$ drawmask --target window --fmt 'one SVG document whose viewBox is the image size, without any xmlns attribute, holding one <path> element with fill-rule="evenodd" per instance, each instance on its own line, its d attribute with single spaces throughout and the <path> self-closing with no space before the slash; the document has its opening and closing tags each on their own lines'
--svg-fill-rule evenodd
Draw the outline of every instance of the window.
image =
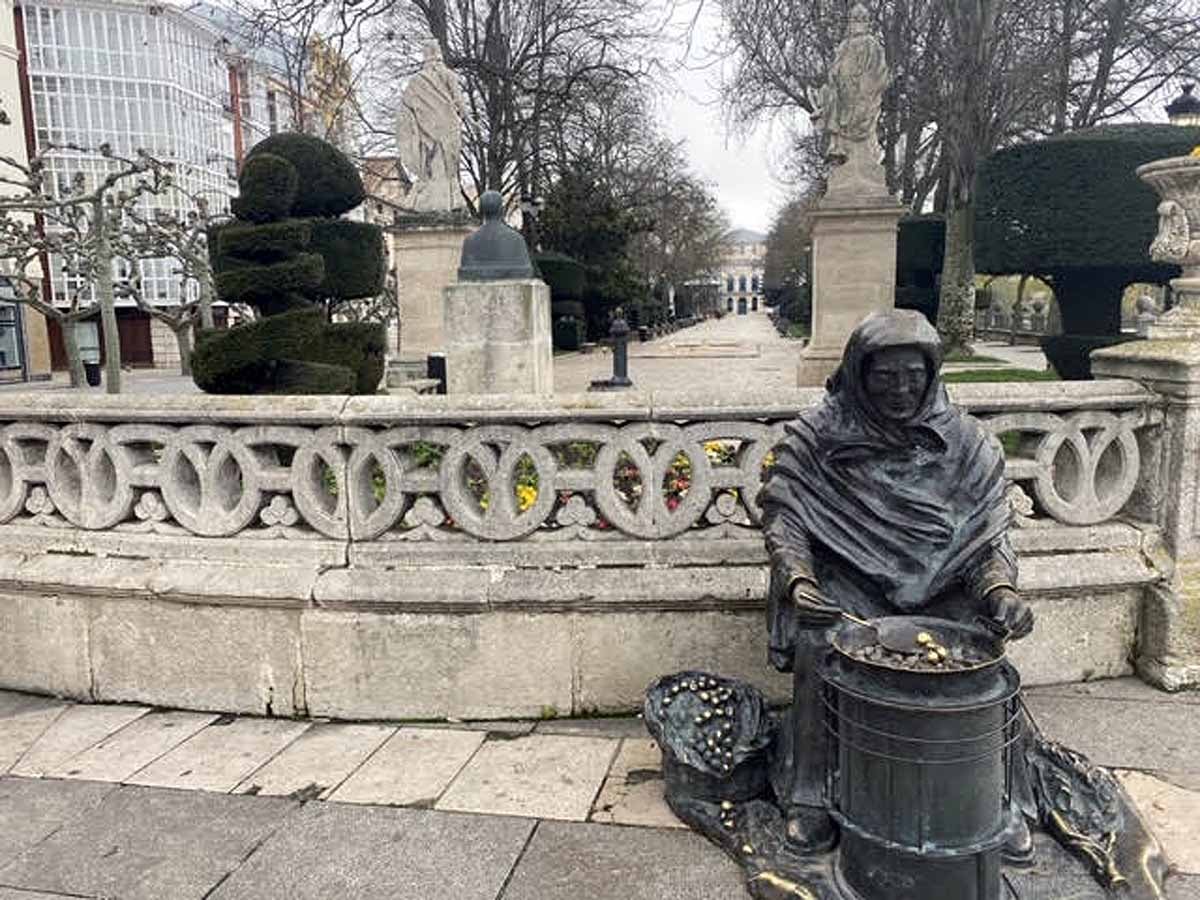
<svg viewBox="0 0 1200 900">
<path fill-rule="evenodd" d="M 739 292 L 745 292 L 747 288 L 747 280 L 744 275 L 739 277 L 738 282 L 739 286 L 738 288 Z"/>
<path fill-rule="evenodd" d="M 21 342 L 19 330 L 20 321 L 17 308 L 14 304 L 0 303 L 0 370 L 21 368 L 22 363 Z"/>
<path fill-rule="evenodd" d="M 726 280 L 726 286 L 727 292 L 734 292 L 734 278 L 730 275 Z"/>
<path fill-rule="evenodd" d="M 275 134 L 278 130 L 278 119 L 277 96 L 275 90 L 268 90 L 266 94 L 266 100 L 269 134 Z"/>
</svg>

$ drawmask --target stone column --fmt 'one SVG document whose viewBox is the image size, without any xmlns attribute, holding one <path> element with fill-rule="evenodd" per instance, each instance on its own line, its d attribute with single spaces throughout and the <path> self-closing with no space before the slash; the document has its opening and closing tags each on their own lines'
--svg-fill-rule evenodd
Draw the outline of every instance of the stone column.
<svg viewBox="0 0 1200 900">
<path fill-rule="evenodd" d="M 1139 628 L 1136 666 L 1143 679 L 1166 690 L 1200 687 L 1200 468 L 1200 344 L 1189 340 L 1142 340 L 1093 352 L 1091 369 L 1096 378 L 1115 377 L 1136 379 L 1162 396 L 1165 408 L 1159 471 L 1155 480 L 1161 492 L 1154 506 L 1168 552 L 1175 559 L 1171 580 L 1147 589 Z"/>
<path fill-rule="evenodd" d="M 905 210 L 885 194 L 876 197 L 840 196 L 829 194 L 813 216 L 812 245 L 812 337 L 802 354 L 798 370 L 798 386 L 822 386 L 839 364 L 847 338 L 859 321 L 872 312 L 894 307 L 897 225 Z"/>
<path fill-rule="evenodd" d="M 553 394 L 553 380 L 550 288 L 538 279 L 463 281 L 445 289 L 445 327 L 447 362 L 447 394 Z"/>
<path fill-rule="evenodd" d="M 388 384 L 395 387 L 407 380 L 426 377 L 426 360 L 430 353 L 446 351 L 443 329 L 443 293 L 448 286 L 455 284 L 464 241 L 473 229 L 464 219 L 463 224 L 397 225 L 392 231 L 395 241 L 400 320 L 399 353 L 388 363 Z"/>
</svg>

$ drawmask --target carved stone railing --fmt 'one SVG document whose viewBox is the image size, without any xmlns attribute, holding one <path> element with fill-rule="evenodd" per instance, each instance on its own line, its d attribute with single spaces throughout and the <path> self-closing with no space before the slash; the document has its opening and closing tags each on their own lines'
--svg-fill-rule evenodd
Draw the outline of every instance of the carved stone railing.
<svg viewBox="0 0 1200 900">
<path fill-rule="evenodd" d="M 30 398 L 0 397 L 0 533 L 8 525 L 222 538 L 404 542 L 415 552 L 432 543 L 714 540 L 754 537 L 761 513 L 755 499 L 787 421 L 821 396 L 819 391 L 798 390 L 768 399 L 638 394 L 488 404 L 484 399 L 294 398 L 143 397 L 81 398 L 43 394 Z M 1012 493 L 1018 516 L 1080 526 L 1095 525 L 1122 514 L 1142 483 L 1152 482 L 1161 413 L 1154 394 L 1130 381 L 959 386 L 953 395 L 1001 438 L 1009 453 L 1008 475 L 1021 490 Z"/>
</svg>

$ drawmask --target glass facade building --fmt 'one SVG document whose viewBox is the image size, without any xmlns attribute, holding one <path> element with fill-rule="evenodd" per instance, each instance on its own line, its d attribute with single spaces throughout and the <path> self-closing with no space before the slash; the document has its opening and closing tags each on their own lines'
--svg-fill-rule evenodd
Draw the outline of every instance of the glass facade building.
<svg viewBox="0 0 1200 900">
<path fill-rule="evenodd" d="M 58 2 L 38 0 L 19 5 L 17 21 L 23 32 L 34 132 L 38 148 L 73 144 L 91 151 L 107 141 L 118 155 L 133 157 L 139 147 L 175 167 L 174 180 L 184 192 L 206 196 L 214 213 L 225 210 L 237 189 L 234 129 L 241 124 L 231 108 L 231 66 L 221 34 L 199 18 L 168 7 L 139 3 L 103 2 Z M 65 187 L 78 172 L 90 187 L 118 165 L 97 153 L 63 149 L 51 152 L 50 167 L 55 186 Z M 142 261 L 143 286 L 153 303 L 172 306 L 180 302 L 180 283 L 169 260 Z M 52 287 L 56 302 L 64 302 L 71 293 L 90 286 L 71 283 L 52 259 Z M 166 196 L 147 198 L 147 207 L 180 205 L 173 191 Z"/>
</svg>

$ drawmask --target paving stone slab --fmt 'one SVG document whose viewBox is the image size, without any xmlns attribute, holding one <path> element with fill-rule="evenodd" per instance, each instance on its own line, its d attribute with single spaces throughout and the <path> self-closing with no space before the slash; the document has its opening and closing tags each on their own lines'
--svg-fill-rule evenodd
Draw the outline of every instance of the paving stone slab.
<svg viewBox="0 0 1200 900">
<path fill-rule="evenodd" d="M 536 732 L 542 734 L 550 734 L 608 738 L 613 739 L 647 737 L 648 734 L 643 720 L 639 717 L 610 717 L 608 718 L 561 719 L 548 720 L 537 723 Z"/>
<path fill-rule="evenodd" d="M 254 772 L 239 785 L 236 792 L 264 795 L 287 795 L 302 793 L 307 799 L 327 797 L 397 730 L 394 726 L 365 724 L 361 725 L 321 724 L 313 726 L 263 767 Z"/>
<path fill-rule="evenodd" d="M 213 893 L 211 900 L 326 900 L 340 896 L 357 900 L 494 900 L 526 842 L 535 823 L 512 818 L 467 816 L 420 810 L 309 804 Z"/>
<path fill-rule="evenodd" d="M 75 705 L 66 710 L 49 726 L 11 769 L 11 774 L 39 777 L 57 769 L 66 761 L 93 746 L 149 712 L 149 708 L 138 706 L 95 705 Z"/>
<path fill-rule="evenodd" d="M 63 824 L 99 805 L 105 797 L 115 789 L 113 785 L 93 783 L 70 783 L 6 777 L 0 779 L 0 867 L 60 828 Z"/>
<path fill-rule="evenodd" d="M 1134 677 L 1041 686 L 1026 690 L 1027 696 L 1052 696 L 1071 697 L 1084 701 L 1093 699 L 1124 700 L 1177 705 L 1200 705 L 1200 691 L 1183 691 L 1172 693 L 1161 690 Z"/>
<path fill-rule="evenodd" d="M 130 784 L 223 792 L 231 791 L 247 776 L 266 763 L 307 729 L 309 723 L 281 720 L 246 718 L 229 721 L 226 725 L 222 720 L 205 728 L 167 754 L 128 779 Z"/>
<path fill-rule="evenodd" d="M 97 781 L 122 782 L 180 744 L 215 720 L 217 715 L 180 711 L 150 712 L 94 746 L 71 758 L 49 773 L 53 777 L 57 777 Z"/>
<path fill-rule="evenodd" d="M 541 822 L 500 900 L 685 900 L 741 900 L 747 896 L 741 869 L 718 849 L 690 831 L 618 828 L 590 823 Z"/>
<path fill-rule="evenodd" d="M 29 891 L 0 887 L 0 900 L 76 900 L 78 895 L 53 894 L 37 891 Z"/>
<path fill-rule="evenodd" d="M 657 827 L 682 828 L 687 827 L 676 818 L 665 801 L 661 751 L 656 743 L 648 737 L 624 739 L 620 751 L 594 805 L 590 820 L 600 823 Z"/>
<path fill-rule="evenodd" d="M 1152 776 L 1138 772 L 1119 772 L 1118 777 L 1149 824 L 1152 831 L 1162 844 L 1166 856 L 1173 869 L 1183 874 L 1200 875 L 1200 793 L 1182 789 Z"/>
<path fill-rule="evenodd" d="M 1180 703 L 1149 703 L 1133 700 L 1115 700 L 1092 698 L 1082 703 L 1080 698 L 1038 694 L 1027 697 L 1027 703 L 1038 725 L 1046 736 L 1085 754 L 1093 763 L 1114 768 L 1200 774 L 1200 755 L 1196 751 L 1200 734 L 1195 705 Z"/>
<path fill-rule="evenodd" d="M 0 870 L 0 884 L 50 892 L 138 900 L 201 900 L 261 842 L 283 824 L 297 804 L 282 798 L 253 798 L 128 787 L 115 788 L 100 805 L 77 818 Z M 57 782 L 58 786 L 76 786 L 75 782 Z"/>
<path fill-rule="evenodd" d="M 335 791 L 329 796 L 333 802 L 432 806 L 448 785 L 473 756 L 486 738 L 486 732 L 404 727 L 399 730 Z"/>
<path fill-rule="evenodd" d="M 619 741 L 606 739 L 535 734 L 506 741 L 490 741 L 483 745 L 437 803 L 437 809 L 579 821 L 585 820 L 615 756 Z"/>
<path fill-rule="evenodd" d="M 63 700 L 32 694 L 10 691 L 0 691 L 0 720 L 37 711 L 53 708 L 60 709 L 65 708 L 69 703 Z"/>
<path fill-rule="evenodd" d="M 29 749 L 66 709 L 66 703 L 38 708 L 33 707 L 23 712 L 12 714 L 0 720 L 0 774 L 7 772 Z"/>
<path fill-rule="evenodd" d="M 1176 876 L 1168 879 L 1166 887 L 1168 900 L 1200 900 L 1200 877 L 1194 876 Z"/>
</svg>

